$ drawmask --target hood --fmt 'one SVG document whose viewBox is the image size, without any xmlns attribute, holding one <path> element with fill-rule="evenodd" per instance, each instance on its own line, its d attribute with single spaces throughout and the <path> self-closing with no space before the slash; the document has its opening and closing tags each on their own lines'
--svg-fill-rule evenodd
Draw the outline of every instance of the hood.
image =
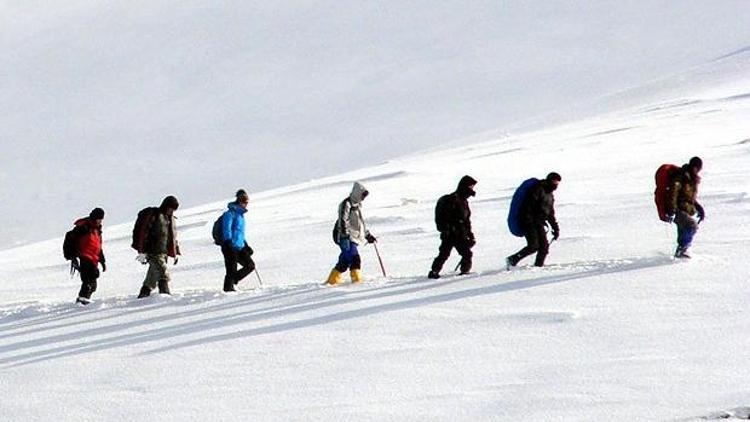
<svg viewBox="0 0 750 422">
<path fill-rule="evenodd" d="M 227 206 L 229 210 L 243 214 L 247 212 L 248 210 L 236 202 L 229 202 Z"/>
<path fill-rule="evenodd" d="M 460 179 L 456 192 L 462 197 L 468 199 L 468 197 L 475 195 L 475 191 L 469 187 L 477 184 L 477 180 L 470 176 L 466 175 Z"/>
<path fill-rule="evenodd" d="M 360 203 L 364 200 L 363 194 L 368 190 L 359 182 L 355 182 L 349 197 L 352 203 Z"/>
<path fill-rule="evenodd" d="M 88 217 L 83 217 L 75 221 L 74 226 L 78 227 L 81 226 L 88 226 L 92 228 L 99 229 L 101 229 L 101 226 L 97 225 L 94 220 L 92 220 Z"/>
</svg>

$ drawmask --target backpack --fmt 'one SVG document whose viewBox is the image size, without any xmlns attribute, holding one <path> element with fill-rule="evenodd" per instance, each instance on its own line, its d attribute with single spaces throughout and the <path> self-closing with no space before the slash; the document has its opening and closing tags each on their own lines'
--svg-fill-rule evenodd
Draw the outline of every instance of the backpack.
<svg viewBox="0 0 750 422">
<path fill-rule="evenodd" d="M 521 210 L 529 189 L 539 183 L 539 179 L 535 178 L 529 178 L 524 181 L 514 192 L 511 202 L 507 221 L 510 232 L 517 237 L 521 237 L 525 236 L 525 231 L 521 222 Z"/>
<path fill-rule="evenodd" d="M 152 219 L 155 214 L 159 211 L 159 207 L 148 207 L 139 211 L 134 225 L 132 239 L 131 247 L 137 251 L 141 252 L 140 249 L 144 247 L 148 228 L 147 225 Z"/>
<path fill-rule="evenodd" d="M 78 241 L 80 237 L 79 231 L 75 227 L 65 234 L 63 245 L 63 255 L 66 260 L 71 260 L 77 257 L 78 253 Z"/>
<path fill-rule="evenodd" d="M 212 235 L 215 245 L 221 246 L 223 243 L 223 219 L 224 213 L 222 213 L 216 220 L 213 225 L 212 230 Z"/>
<path fill-rule="evenodd" d="M 442 232 L 447 230 L 451 222 L 449 221 L 450 219 L 452 204 L 452 194 L 446 194 L 439 198 L 436 204 L 435 211 L 435 221 L 436 227 L 439 232 Z"/>
<path fill-rule="evenodd" d="M 658 215 L 661 221 L 669 222 L 666 212 L 666 208 L 671 188 L 671 182 L 678 173 L 681 167 L 671 164 L 662 164 L 657 170 L 655 174 L 655 181 L 656 187 L 654 193 L 654 198 Z"/>
</svg>

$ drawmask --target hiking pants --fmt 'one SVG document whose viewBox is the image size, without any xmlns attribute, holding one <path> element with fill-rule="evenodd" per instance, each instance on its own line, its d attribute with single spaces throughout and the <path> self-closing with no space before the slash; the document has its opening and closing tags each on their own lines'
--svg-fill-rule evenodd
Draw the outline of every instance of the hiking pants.
<svg viewBox="0 0 750 422">
<path fill-rule="evenodd" d="M 79 272 L 82 284 L 78 296 L 83 298 L 90 299 L 93 292 L 95 292 L 97 288 L 97 280 L 100 274 L 99 270 L 95 264 L 89 260 L 84 258 L 80 258 L 80 265 Z"/>
<path fill-rule="evenodd" d="M 253 250 L 246 244 L 244 248 L 238 251 L 230 246 L 222 245 L 222 252 L 224 259 L 226 273 L 224 281 L 226 287 L 237 284 L 255 269 L 255 264 L 251 257 Z M 238 271 L 238 264 L 243 267 Z"/>
<path fill-rule="evenodd" d="M 460 270 L 463 274 L 469 272 L 472 266 L 472 260 L 473 254 L 471 250 L 471 246 L 468 239 L 462 238 L 456 238 L 447 234 L 441 233 L 441 242 L 438 255 L 434 260 L 431 269 L 434 273 L 439 273 L 447 260 L 450 256 L 454 247 L 461 257 L 460 266 Z"/>
<path fill-rule="evenodd" d="M 342 239 L 339 244 L 341 252 L 338 259 L 335 269 L 341 273 L 343 273 L 350 269 L 353 270 L 357 270 L 361 268 L 361 259 L 358 251 L 357 244 L 348 240 Z"/>
<path fill-rule="evenodd" d="M 686 249 L 691 245 L 694 236 L 698 228 L 698 223 L 693 217 L 684 211 L 678 211 L 674 221 L 677 226 L 678 237 L 677 240 L 678 244 L 681 248 Z"/>
<path fill-rule="evenodd" d="M 169 286 L 170 276 L 167 265 L 167 254 L 157 254 L 155 255 L 149 254 L 147 259 L 149 266 L 143 285 L 151 290 L 155 289 L 158 286 L 160 293 L 169 293 Z"/>
<path fill-rule="evenodd" d="M 546 223 L 533 223 L 526 226 L 526 233 L 525 238 L 527 242 L 527 246 L 523 248 L 511 257 L 514 262 L 514 265 L 524 258 L 536 252 L 535 266 L 543 266 L 549 250 L 549 245 L 546 233 Z"/>
</svg>

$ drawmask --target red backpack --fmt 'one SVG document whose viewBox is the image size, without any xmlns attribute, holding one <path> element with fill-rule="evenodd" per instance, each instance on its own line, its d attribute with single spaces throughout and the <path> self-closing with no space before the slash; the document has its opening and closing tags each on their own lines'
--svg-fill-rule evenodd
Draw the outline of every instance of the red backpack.
<svg viewBox="0 0 750 422">
<path fill-rule="evenodd" d="M 671 187 L 671 181 L 681 168 L 679 166 L 671 164 L 663 164 L 658 169 L 655 174 L 656 190 L 655 188 L 654 197 L 658 214 L 660 220 L 667 222 L 669 221 L 666 213 L 666 208 Z"/>
</svg>

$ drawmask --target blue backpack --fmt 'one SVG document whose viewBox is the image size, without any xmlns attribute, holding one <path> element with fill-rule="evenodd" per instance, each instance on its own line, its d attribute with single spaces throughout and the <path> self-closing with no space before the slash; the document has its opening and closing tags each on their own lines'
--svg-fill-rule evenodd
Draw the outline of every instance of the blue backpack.
<svg viewBox="0 0 750 422">
<path fill-rule="evenodd" d="M 507 221 L 511 233 L 516 236 L 521 237 L 525 236 L 525 231 L 521 224 L 520 217 L 521 209 L 529 189 L 538 183 L 540 179 L 534 178 L 530 178 L 526 180 L 516 189 L 512 198 Z"/>
</svg>

